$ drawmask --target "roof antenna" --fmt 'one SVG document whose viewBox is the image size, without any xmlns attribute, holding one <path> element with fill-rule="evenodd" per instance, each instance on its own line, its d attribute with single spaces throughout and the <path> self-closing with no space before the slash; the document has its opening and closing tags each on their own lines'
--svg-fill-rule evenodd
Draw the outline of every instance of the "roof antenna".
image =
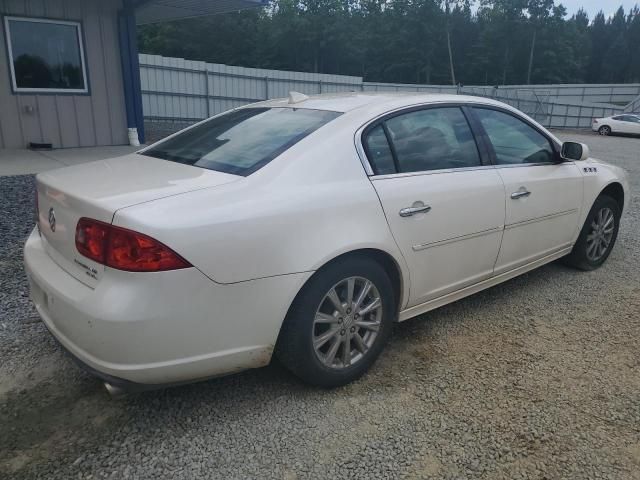
<svg viewBox="0 0 640 480">
<path fill-rule="evenodd" d="M 302 102 L 310 98 L 306 95 L 295 91 L 290 91 L 289 94 L 288 99 L 288 103 L 290 104 L 294 104 Z"/>
</svg>

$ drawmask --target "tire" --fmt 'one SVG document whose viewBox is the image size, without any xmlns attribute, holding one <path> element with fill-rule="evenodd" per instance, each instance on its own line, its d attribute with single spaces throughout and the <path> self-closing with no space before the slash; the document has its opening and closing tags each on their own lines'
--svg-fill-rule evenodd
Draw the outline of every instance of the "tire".
<svg viewBox="0 0 640 480">
<path fill-rule="evenodd" d="M 392 283 L 383 267 L 365 256 L 353 256 L 329 264 L 314 274 L 297 296 L 290 308 L 281 330 L 275 350 L 276 356 L 285 367 L 306 383 L 328 388 L 345 385 L 362 376 L 372 365 L 380 354 L 391 333 L 392 325 L 396 312 L 396 303 Z M 371 282 L 371 287 L 357 309 L 355 304 L 367 283 Z M 358 317 L 357 312 L 364 312 L 366 308 L 375 306 L 376 297 L 381 302 L 380 306 Z M 328 296 L 333 291 L 338 297 L 335 302 Z M 352 292 L 353 303 L 348 301 L 349 288 Z M 342 306 L 342 312 L 338 309 L 336 301 Z M 349 352 L 345 354 L 348 340 Z M 349 287 L 351 278 L 354 286 Z M 355 339 L 357 334 L 361 341 Z"/>
<path fill-rule="evenodd" d="M 587 272 L 598 268 L 606 261 L 614 246 L 617 238 L 621 213 L 621 207 L 614 199 L 606 195 L 601 195 L 595 201 L 589 213 L 583 226 L 577 241 L 573 248 L 572 252 L 564 259 L 564 263 Z M 597 243 L 597 229 L 602 221 L 602 213 L 608 210 L 612 215 L 612 228 L 609 238 L 608 227 L 601 231 L 603 237 L 608 238 L 608 243 L 601 253 L 600 250 L 604 245 L 601 241 L 595 248 L 595 254 L 593 245 L 594 241 L 593 237 L 595 234 Z"/>
<path fill-rule="evenodd" d="M 598 133 L 602 136 L 607 136 L 611 135 L 612 131 L 610 127 L 605 125 L 601 127 L 600 127 L 598 131 Z"/>
</svg>

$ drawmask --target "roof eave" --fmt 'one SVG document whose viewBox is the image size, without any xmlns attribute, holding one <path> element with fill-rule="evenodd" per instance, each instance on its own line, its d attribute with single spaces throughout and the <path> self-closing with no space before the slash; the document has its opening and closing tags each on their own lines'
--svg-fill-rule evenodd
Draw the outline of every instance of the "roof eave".
<svg viewBox="0 0 640 480">
<path fill-rule="evenodd" d="M 150 24 L 198 17 L 209 16 L 251 8 L 261 7 L 267 4 L 267 0 L 138 0 L 135 2 L 136 14 L 136 23 L 139 25 Z"/>
</svg>

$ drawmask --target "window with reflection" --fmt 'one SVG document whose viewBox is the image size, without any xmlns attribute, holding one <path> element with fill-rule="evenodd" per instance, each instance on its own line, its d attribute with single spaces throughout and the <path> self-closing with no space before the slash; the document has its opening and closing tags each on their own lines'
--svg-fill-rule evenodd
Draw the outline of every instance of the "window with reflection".
<svg viewBox="0 0 640 480">
<path fill-rule="evenodd" d="M 553 163 L 555 158 L 554 151 L 548 139 L 528 124 L 512 115 L 496 110 L 480 108 L 474 108 L 475 113 L 487 134 L 494 148 L 497 163 L 502 165 L 536 163 Z"/>
<path fill-rule="evenodd" d="M 80 23 L 54 20 L 14 17 L 5 17 L 5 27 L 13 88 L 17 92 L 41 92 L 88 93 L 88 87 L 81 28 Z"/>
</svg>

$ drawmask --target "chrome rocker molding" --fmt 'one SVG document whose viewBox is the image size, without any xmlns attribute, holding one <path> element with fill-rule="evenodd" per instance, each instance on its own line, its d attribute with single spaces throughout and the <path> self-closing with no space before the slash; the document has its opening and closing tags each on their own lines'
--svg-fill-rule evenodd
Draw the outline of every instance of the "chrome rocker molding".
<svg viewBox="0 0 640 480">
<path fill-rule="evenodd" d="M 571 245 L 556 252 L 541 258 L 530 263 L 467 287 L 418 305 L 411 307 L 400 312 L 398 321 L 403 321 L 435 309 L 473 294 L 485 289 L 496 285 L 553 261 L 570 253 L 573 247 Z"/>
</svg>

